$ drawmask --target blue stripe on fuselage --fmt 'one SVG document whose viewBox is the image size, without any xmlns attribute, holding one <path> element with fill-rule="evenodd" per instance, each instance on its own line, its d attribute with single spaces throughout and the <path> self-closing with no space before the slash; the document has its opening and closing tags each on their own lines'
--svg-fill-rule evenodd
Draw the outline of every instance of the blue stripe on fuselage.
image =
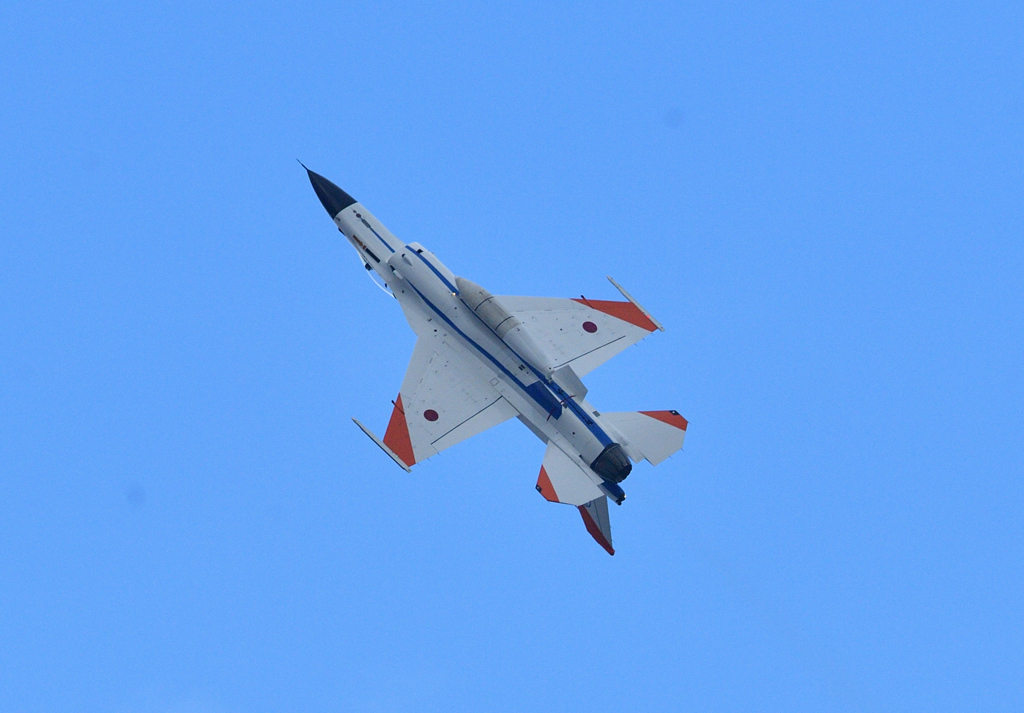
<svg viewBox="0 0 1024 713">
<path fill-rule="evenodd" d="M 566 392 L 557 383 L 552 380 L 548 385 L 561 399 L 561 403 L 565 404 L 584 424 L 601 443 L 604 447 L 613 442 L 610 438 L 585 411 L 582 406 L 575 402 L 572 396 Z"/>
<path fill-rule="evenodd" d="M 426 266 L 448 287 L 449 291 L 456 295 L 458 294 L 458 289 L 433 265 L 417 251 L 413 250 L 414 254 L 421 259 Z"/>
<path fill-rule="evenodd" d="M 360 221 L 370 230 L 393 254 L 396 250 L 390 246 L 388 242 L 384 240 L 370 224 L 363 218 L 359 216 Z"/>
<path fill-rule="evenodd" d="M 522 382 L 493 356 L 485 349 L 466 334 L 414 286 L 410 283 L 408 283 L 411 287 L 431 309 L 453 329 L 486 357 L 518 386 L 522 390 L 529 395 L 526 385 Z"/>
<path fill-rule="evenodd" d="M 562 414 L 562 406 L 558 399 L 553 396 L 550 390 L 545 387 L 543 381 L 535 381 L 526 388 L 526 392 L 539 404 L 543 407 L 546 412 L 557 420 Z"/>
<path fill-rule="evenodd" d="M 466 334 L 460 328 L 409 282 L 410 286 L 432 310 L 452 328 L 472 345 L 507 376 L 525 393 L 540 406 L 543 411 L 552 415 L 557 419 L 562 414 L 555 415 L 549 407 L 546 399 L 539 398 L 531 392 L 529 388 L 485 349 Z M 559 403 L 565 403 L 577 417 L 600 442 L 602 446 L 606 446 L 613 442 L 610 438 L 562 388 L 552 381 L 549 383 L 536 369 L 520 358 L 520 361 L 538 376 L 540 382 L 546 389 L 555 390 L 556 398 L 560 396 Z M 520 356 L 509 348 L 516 357 Z"/>
<path fill-rule="evenodd" d="M 613 441 L 573 398 L 552 379 L 550 380 L 528 362 L 515 352 L 508 344 L 501 340 L 512 353 L 537 376 L 540 381 L 548 389 L 554 392 L 560 403 L 568 407 L 569 409 L 600 442 L 604 446 L 610 445 Z"/>
</svg>

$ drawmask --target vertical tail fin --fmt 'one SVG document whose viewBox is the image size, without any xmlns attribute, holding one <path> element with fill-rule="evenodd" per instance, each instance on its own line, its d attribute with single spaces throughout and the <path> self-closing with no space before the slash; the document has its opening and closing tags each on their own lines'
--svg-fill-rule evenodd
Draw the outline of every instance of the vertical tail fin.
<svg viewBox="0 0 1024 713">
<path fill-rule="evenodd" d="M 611 556 L 615 554 L 612 544 L 612 540 L 607 500 L 606 495 L 578 507 L 588 532 Z"/>
<path fill-rule="evenodd" d="M 549 443 L 535 489 L 547 500 L 577 506 L 588 532 L 608 553 L 614 555 L 607 501 L 606 497 L 595 483 L 596 475 L 592 477 L 584 470 L 585 466 L 576 462 L 563 453 L 554 443 Z"/>
</svg>

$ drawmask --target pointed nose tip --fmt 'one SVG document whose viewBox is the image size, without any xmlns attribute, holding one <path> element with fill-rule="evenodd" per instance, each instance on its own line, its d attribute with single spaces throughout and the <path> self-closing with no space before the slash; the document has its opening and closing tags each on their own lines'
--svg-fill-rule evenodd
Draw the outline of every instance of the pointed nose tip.
<svg viewBox="0 0 1024 713">
<path fill-rule="evenodd" d="M 339 213 L 356 202 L 350 195 L 329 180 L 307 168 L 307 173 L 312 186 L 317 196 L 333 220 Z"/>
</svg>

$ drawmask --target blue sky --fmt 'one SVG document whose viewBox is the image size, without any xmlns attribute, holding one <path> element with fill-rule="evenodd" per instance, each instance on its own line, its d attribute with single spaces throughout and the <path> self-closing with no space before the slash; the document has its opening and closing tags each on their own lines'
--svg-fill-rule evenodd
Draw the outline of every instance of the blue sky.
<svg viewBox="0 0 1024 713">
<path fill-rule="evenodd" d="M 1022 234 L 1024 14 L 1018 4 L 873 3 L 844 8 L 808 4 L 415 4 L 41 3 L 0 8 L 0 625 L 0 702 L 7 711 L 744 711 L 1019 711 L 1024 705 L 1024 485 L 1024 246 Z M 382 433 L 415 339 L 394 303 L 374 288 L 316 200 L 296 157 L 352 193 L 404 241 L 421 241 L 457 272 L 498 293 L 616 298 L 605 274 L 623 283 L 666 327 L 589 376 L 592 401 L 603 410 L 676 408 L 691 421 L 685 450 L 657 468 L 639 465 L 626 483 L 627 504 L 611 510 L 617 555 L 611 559 L 587 535 L 577 512 L 545 502 L 533 489 L 544 446 L 514 420 L 403 473 L 350 423 L 353 415 Z"/>
</svg>

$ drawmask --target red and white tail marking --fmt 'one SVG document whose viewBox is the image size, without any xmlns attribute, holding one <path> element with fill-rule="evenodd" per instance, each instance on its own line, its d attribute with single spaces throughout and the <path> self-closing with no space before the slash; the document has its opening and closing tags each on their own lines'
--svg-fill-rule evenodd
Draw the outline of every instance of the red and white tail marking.
<svg viewBox="0 0 1024 713">
<path fill-rule="evenodd" d="M 625 439 L 627 452 L 632 456 L 637 453 L 655 466 L 682 448 L 688 424 L 687 420 L 674 410 L 658 411 L 604 413 L 601 417 L 602 422 L 606 422 Z"/>
<path fill-rule="evenodd" d="M 563 503 L 577 506 L 588 532 L 609 554 L 615 555 L 612 546 L 610 522 L 608 515 L 607 498 L 584 469 L 583 464 L 578 464 L 550 441 L 537 480 L 536 490 L 546 499 L 551 502 Z"/>
<path fill-rule="evenodd" d="M 612 546 L 612 541 L 610 523 L 608 513 L 607 496 L 601 497 L 578 507 L 588 532 L 609 554 L 614 556 L 615 552 Z"/>
<path fill-rule="evenodd" d="M 536 487 L 536 488 L 544 498 L 551 502 L 560 502 L 544 466 L 542 464 Z"/>
<path fill-rule="evenodd" d="M 585 470 L 585 466 L 576 463 L 556 446 L 549 442 L 537 482 L 536 489 L 549 501 L 579 506 L 602 496 L 602 492 Z"/>
</svg>

